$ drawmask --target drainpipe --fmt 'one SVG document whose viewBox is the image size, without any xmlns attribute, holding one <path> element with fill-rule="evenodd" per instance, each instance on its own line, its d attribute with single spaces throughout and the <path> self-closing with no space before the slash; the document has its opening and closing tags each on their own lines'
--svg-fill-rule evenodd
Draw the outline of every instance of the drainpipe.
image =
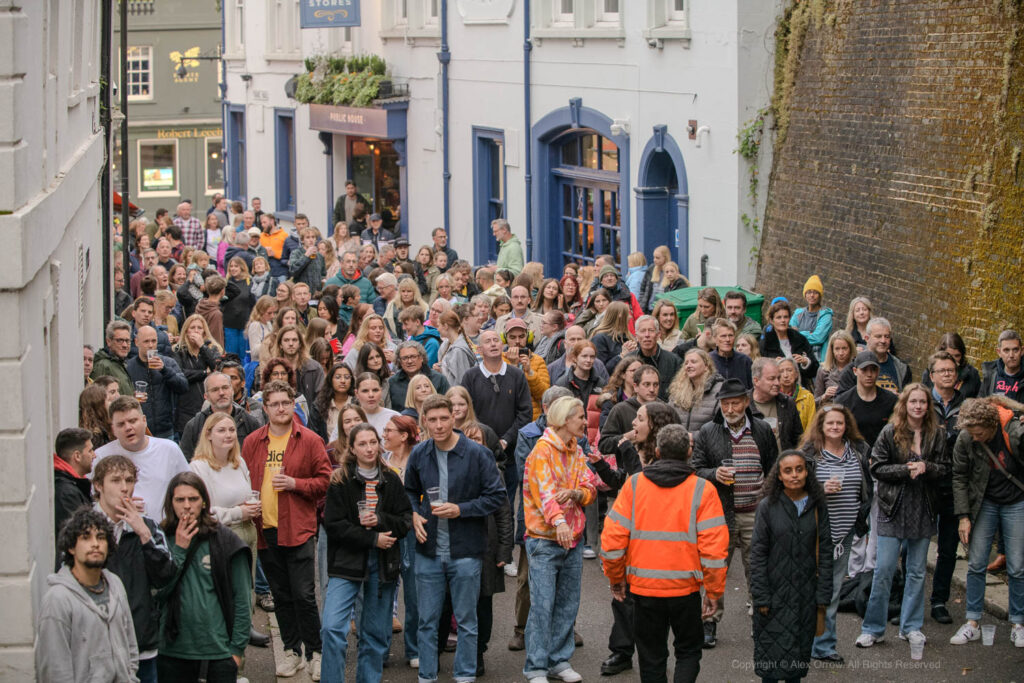
<svg viewBox="0 0 1024 683">
<path fill-rule="evenodd" d="M 526 219 L 526 251 L 528 260 L 536 260 L 533 251 L 532 180 L 532 149 L 531 84 L 531 25 L 530 2 L 523 2 L 524 18 L 524 36 L 523 51 L 524 73 L 524 115 L 525 119 L 524 130 L 525 149 L 524 158 L 525 201 Z"/>
<path fill-rule="evenodd" d="M 121 121 L 121 179 L 122 217 L 121 221 L 122 237 L 122 251 L 125 277 L 128 284 L 131 270 L 129 243 L 130 201 L 129 192 L 129 169 L 128 158 L 129 154 L 128 103 L 128 78 L 127 74 L 128 64 L 127 58 L 128 40 L 128 0 L 120 0 L 120 36 L 121 64 L 120 82 L 121 110 L 123 117 Z"/>
<path fill-rule="evenodd" d="M 104 163 L 100 178 L 102 247 L 103 316 L 104 326 L 113 319 L 112 313 L 113 305 L 112 236 L 111 224 L 112 194 L 110 173 L 111 135 L 111 73 L 112 19 L 113 7 L 111 1 L 102 2 L 101 19 L 101 71 L 100 112 L 104 143 Z M 127 286 L 130 281 L 130 271 L 125 273 L 125 282 Z"/>
<path fill-rule="evenodd" d="M 333 133 L 322 131 L 318 133 L 319 139 L 323 146 L 323 153 L 326 158 L 326 171 L 327 211 L 326 228 L 328 237 L 333 235 L 334 228 L 333 221 L 333 213 L 334 181 L 333 158 Z"/>
<path fill-rule="evenodd" d="M 448 43 L 448 0 L 441 0 L 441 49 L 437 56 L 441 66 L 442 92 L 442 147 L 443 169 L 443 226 L 446 233 L 450 234 L 450 184 L 451 176 L 449 164 L 449 90 L 448 67 L 451 58 Z"/>
</svg>

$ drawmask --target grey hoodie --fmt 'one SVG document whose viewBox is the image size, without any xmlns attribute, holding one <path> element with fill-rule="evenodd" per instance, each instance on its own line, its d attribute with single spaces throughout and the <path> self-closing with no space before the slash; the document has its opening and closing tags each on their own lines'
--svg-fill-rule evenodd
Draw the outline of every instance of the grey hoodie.
<svg viewBox="0 0 1024 683">
<path fill-rule="evenodd" d="M 65 564 L 56 574 L 49 575 L 47 581 L 50 587 L 43 598 L 37 627 L 36 668 L 39 683 L 137 683 L 138 651 L 131 613 L 125 591 L 119 578 L 108 570 L 102 572 L 111 592 L 105 615 L 74 576 Z"/>
</svg>

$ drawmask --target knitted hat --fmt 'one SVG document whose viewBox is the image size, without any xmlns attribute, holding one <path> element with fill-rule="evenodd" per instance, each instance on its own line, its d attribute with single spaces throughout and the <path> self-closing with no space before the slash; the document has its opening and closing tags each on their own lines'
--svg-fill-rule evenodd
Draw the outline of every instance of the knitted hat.
<svg viewBox="0 0 1024 683">
<path fill-rule="evenodd" d="M 805 295 L 810 289 L 816 291 L 823 296 L 823 286 L 820 277 L 817 275 L 811 275 L 804 285 L 802 293 Z"/>
<path fill-rule="evenodd" d="M 614 266 L 610 265 L 606 265 L 601 268 L 599 275 L 599 279 L 603 279 L 604 276 L 610 273 L 619 276 L 619 270 Z"/>
</svg>

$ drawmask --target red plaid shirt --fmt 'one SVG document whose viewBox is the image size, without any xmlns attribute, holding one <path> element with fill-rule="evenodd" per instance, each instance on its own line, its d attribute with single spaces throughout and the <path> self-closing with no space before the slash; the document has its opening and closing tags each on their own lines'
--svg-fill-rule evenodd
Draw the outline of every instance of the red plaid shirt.
<svg viewBox="0 0 1024 683">
<path fill-rule="evenodd" d="M 172 221 L 174 225 L 178 226 L 182 232 L 182 240 L 185 245 L 191 247 L 202 250 L 205 246 L 205 231 L 201 223 L 195 216 L 185 219 L 179 216 L 175 216 Z"/>
</svg>

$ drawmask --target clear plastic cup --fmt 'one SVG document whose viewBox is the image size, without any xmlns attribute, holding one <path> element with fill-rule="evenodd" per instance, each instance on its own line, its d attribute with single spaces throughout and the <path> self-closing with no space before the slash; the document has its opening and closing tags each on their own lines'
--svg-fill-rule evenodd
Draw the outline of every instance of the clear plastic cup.
<svg viewBox="0 0 1024 683">
<path fill-rule="evenodd" d="M 909 637 L 910 649 L 910 655 L 912 660 L 922 660 L 924 648 L 925 643 L 925 639 L 920 636 L 914 634 Z"/>
<path fill-rule="evenodd" d="M 429 502 L 432 508 L 438 507 L 444 503 L 441 497 L 440 488 L 438 487 L 431 487 L 426 490 Z"/>
<path fill-rule="evenodd" d="M 996 629 L 996 625 L 987 624 L 981 626 L 982 642 L 984 646 L 993 646 L 994 644 Z"/>
<path fill-rule="evenodd" d="M 260 503 L 260 491 L 251 490 L 248 495 L 245 502 L 248 503 Z"/>
<path fill-rule="evenodd" d="M 373 512 L 373 509 L 368 501 L 358 501 L 357 505 L 359 520 L 361 523 L 365 523 L 369 517 Z"/>
<path fill-rule="evenodd" d="M 134 397 L 140 402 L 146 402 L 148 395 L 148 382 L 144 381 L 136 381 L 134 384 Z"/>
</svg>

